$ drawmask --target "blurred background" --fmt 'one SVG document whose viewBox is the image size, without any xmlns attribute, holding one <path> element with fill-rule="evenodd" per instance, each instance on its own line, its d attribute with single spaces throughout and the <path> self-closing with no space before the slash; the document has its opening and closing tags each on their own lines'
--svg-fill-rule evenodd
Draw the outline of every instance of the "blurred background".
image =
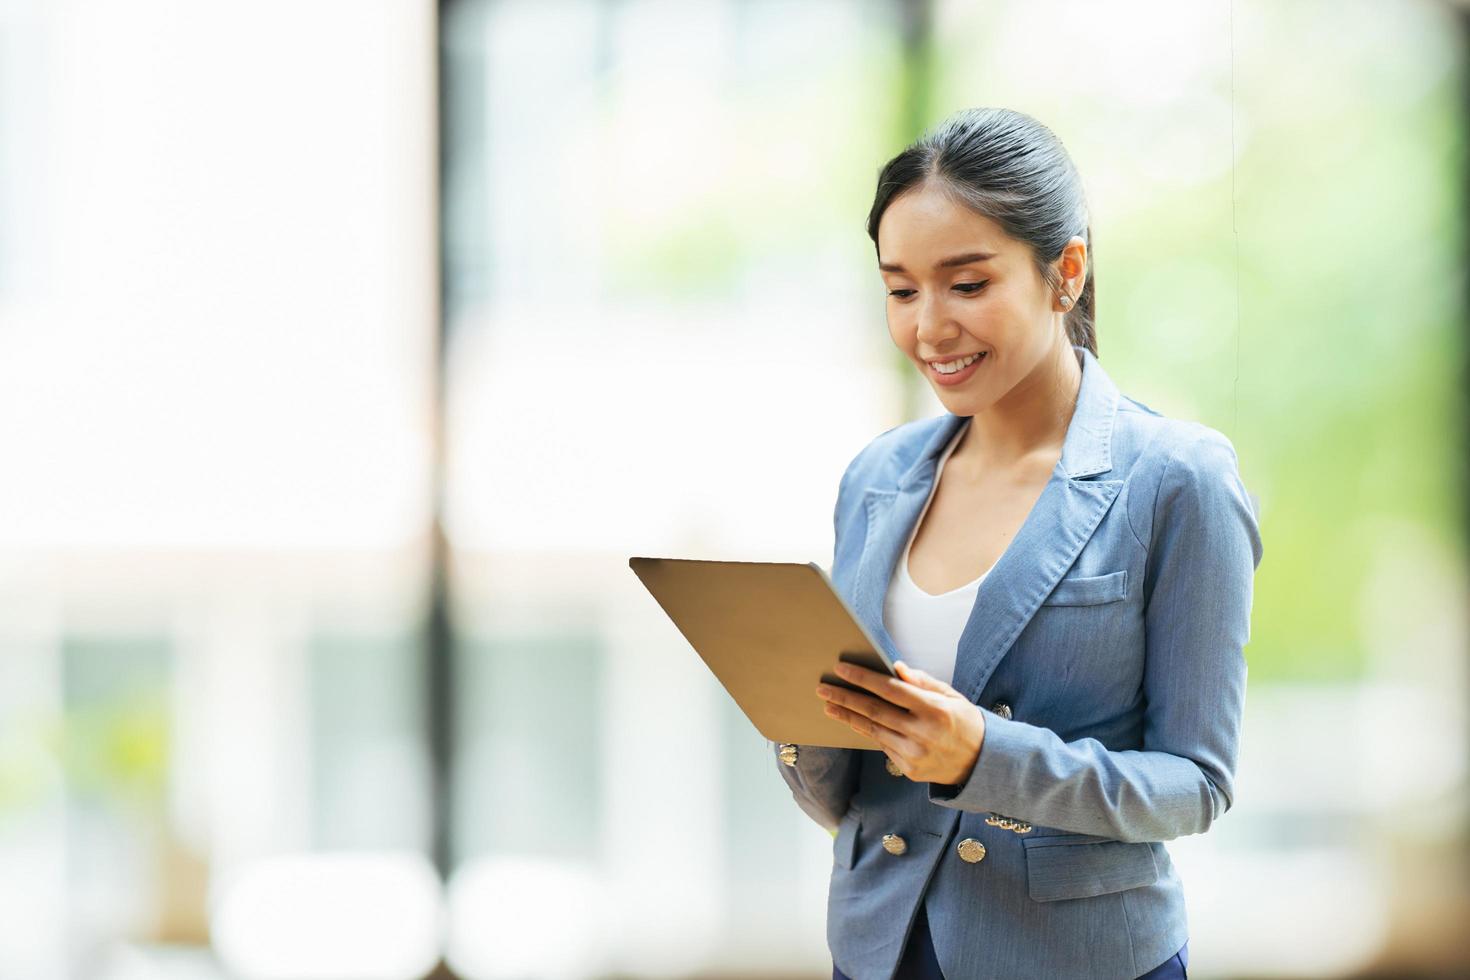
<svg viewBox="0 0 1470 980">
<path fill-rule="evenodd" d="M 1189 898 L 1191 974 L 1200 977 L 1456 977 L 1470 975 L 1466 563 L 1466 14 L 1449 2 L 758 0 L 0 0 L 0 978 L 830 977 L 824 910 L 832 839 L 795 807 L 767 746 L 627 568 L 629 554 L 830 563 L 835 489 L 847 461 L 878 431 L 943 409 L 887 338 L 881 281 L 864 227 L 879 166 L 927 127 L 964 105 L 1002 105 L 1030 113 L 1058 132 L 1082 172 L 1091 202 L 1101 360 L 1123 391 L 1159 411 L 1215 426 L 1234 441 L 1266 541 L 1247 652 L 1251 681 L 1235 808 L 1207 835 L 1169 842 Z"/>
</svg>

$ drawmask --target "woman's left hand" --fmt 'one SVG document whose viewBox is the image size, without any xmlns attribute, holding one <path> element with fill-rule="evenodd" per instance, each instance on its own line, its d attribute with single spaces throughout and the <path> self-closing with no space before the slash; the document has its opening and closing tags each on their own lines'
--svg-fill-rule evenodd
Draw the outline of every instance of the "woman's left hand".
<svg viewBox="0 0 1470 980">
<path fill-rule="evenodd" d="M 847 722 L 853 730 L 875 741 L 911 780 L 960 786 L 968 780 L 983 744 L 986 723 L 980 708 L 948 684 L 899 660 L 896 678 L 841 660 L 834 669 L 838 676 L 873 693 L 877 697 L 825 684 L 818 685 L 817 694 L 829 702 L 824 711 L 829 717 Z"/>
</svg>

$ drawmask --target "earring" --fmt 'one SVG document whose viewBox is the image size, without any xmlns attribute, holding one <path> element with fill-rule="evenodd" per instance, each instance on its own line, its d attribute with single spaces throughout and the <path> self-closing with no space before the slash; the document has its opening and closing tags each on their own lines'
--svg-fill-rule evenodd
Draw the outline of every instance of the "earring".
<svg viewBox="0 0 1470 980">
<path fill-rule="evenodd" d="M 1063 293 L 1060 297 L 1060 301 L 1063 306 L 1066 307 L 1070 305 L 1072 301 L 1071 297 Z"/>
</svg>

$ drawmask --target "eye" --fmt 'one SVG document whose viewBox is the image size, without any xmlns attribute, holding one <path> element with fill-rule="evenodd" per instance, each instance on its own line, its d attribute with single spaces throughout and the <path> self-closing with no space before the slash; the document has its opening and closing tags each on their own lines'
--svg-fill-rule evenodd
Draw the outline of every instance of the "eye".
<svg viewBox="0 0 1470 980">
<path fill-rule="evenodd" d="M 965 295 L 973 295 L 984 289 L 988 284 L 989 280 L 977 283 L 957 283 L 953 288 Z M 888 291 L 888 295 L 901 299 L 905 299 L 913 294 L 916 290 L 908 289 L 893 289 Z"/>
</svg>

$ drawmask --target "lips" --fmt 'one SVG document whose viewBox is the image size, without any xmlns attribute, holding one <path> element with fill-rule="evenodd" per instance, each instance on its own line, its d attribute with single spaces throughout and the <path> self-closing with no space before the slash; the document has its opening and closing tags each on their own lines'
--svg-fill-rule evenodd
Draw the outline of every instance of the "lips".
<svg viewBox="0 0 1470 980">
<path fill-rule="evenodd" d="M 934 362 L 926 362 L 929 375 L 936 383 L 945 386 L 961 384 L 973 376 L 980 367 L 988 361 L 988 352 L 975 352 L 980 355 L 965 367 L 958 371 L 946 374 L 939 371 L 935 366 Z M 947 358 L 943 363 L 953 362 L 955 360 L 962 360 L 965 355 L 958 358 Z"/>
</svg>

